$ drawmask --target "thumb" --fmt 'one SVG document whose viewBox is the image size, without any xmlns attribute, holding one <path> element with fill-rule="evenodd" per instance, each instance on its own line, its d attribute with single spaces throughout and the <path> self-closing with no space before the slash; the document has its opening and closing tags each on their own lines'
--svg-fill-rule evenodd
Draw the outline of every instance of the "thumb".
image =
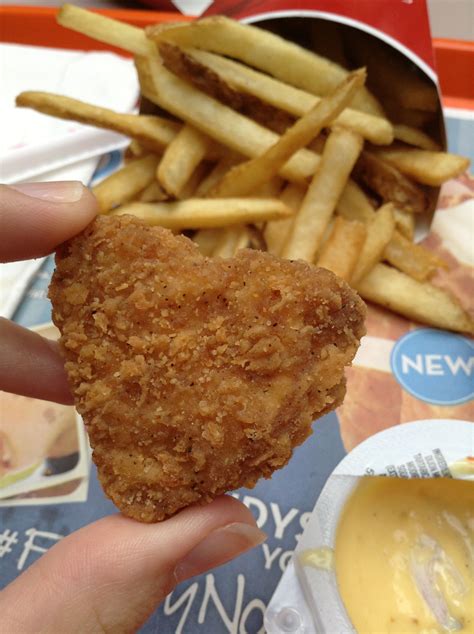
<svg viewBox="0 0 474 634">
<path fill-rule="evenodd" d="M 73 633 L 100 631 L 130 632 L 136 630 L 175 586 L 180 582 L 224 563 L 264 541 L 266 535 L 257 528 L 251 512 L 237 500 L 224 496 L 203 507 L 191 507 L 166 521 L 158 524 L 141 524 L 120 515 L 110 516 L 80 530 L 60 542 L 2 592 L 0 604 L 3 625 L 7 625 L 7 631 L 40 631 Z"/>
<path fill-rule="evenodd" d="M 83 230 L 93 219 L 97 212 L 97 204 L 92 194 L 79 182 L 71 181 L 61 182 L 27 183 L 8 187 L 0 184 L 0 224 L 2 232 L 2 239 L 0 245 L 0 261 L 4 262 L 37 257 L 50 253 L 61 243 Z"/>
</svg>

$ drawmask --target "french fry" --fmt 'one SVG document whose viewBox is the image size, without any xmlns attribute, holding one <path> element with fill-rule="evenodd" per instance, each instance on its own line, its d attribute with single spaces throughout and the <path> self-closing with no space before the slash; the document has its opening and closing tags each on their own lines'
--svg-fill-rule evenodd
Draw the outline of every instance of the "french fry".
<svg viewBox="0 0 474 634">
<path fill-rule="evenodd" d="M 20 107 L 27 107 L 48 115 L 63 119 L 76 121 L 81 123 L 115 131 L 135 139 L 140 145 L 149 150 L 160 152 L 172 141 L 180 128 L 179 124 L 157 116 L 149 115 L 138 115 L 118 113 L 109 109 L 96 106 L 71 98 L 51 93 L 28 91 L 20 94 L 16 99 L 16 105 Z"/>
<path fill-rule="evenodd" d="M 399 123 L 393 125 L 394 138 L 410 145 L 431 151 L 436 151 L 440 150 L 439 145 L 429 136 L 421 130 L 414 127 Z"/>
<path fill-rule="evenodd" d="M 262 104 L 268 104 L 279 111 L 283 111 L 297 117 L 301 117 L 319 103 L 321 98 L 287 84 L 235 61 L 198 49 L 181 49 L 179 60 L 171 45 L 160 45 L 160 50 L 166 67 L 181 78 L 195 83 L 197 87 L 205 91 L 211 90 L 217 94 L 210 94 L 231 107 L 236 108 L 240 100 L 247 101 L 245 108 L 248 114 L 252 112 L 253 118 L 261 122 L 263 117 L 267 119 L 272 115 L 264 111 L 261 114 L 257 111 L 262 109 Z M 387 145 L 393 141 L 393 129 L 391 124 L 386 118 L 359 111 L 352 108 L 345 108 L 333 123 L 351 129 L 375 144 Z M 185 65 L 190 66 L 184 71 Z"/>
<path fill-rule="evenodd" d="M 184 200 L 191 198 L 195 198 L 197 197 L 196 193 L 197 189 L 202 181 L 207 175 L 209 171 L 209 165 L 202 161 L 196 168 L 183 188 L 180 193 L 177 199 Z"/>
<path fill-rule="evenodd" d="M 322 237 L 320 243 L 320 247 L 319 251 L 321 252 L 324 248 L 325 245 L 332 233 L 333 232 L 336 216 L 333 215 L 330 219 L 325 229 Z"/>
<path fill-rule="evenodd" d="M 92 190 L 98 202 L 101 213 L 105 213 L 114 208 L 131 200 L 155 180 L 156 167 L 160 159 L 154 155 L 150 155 L 129 162 L 121 169 L 113 173 L 93 188 Z"/>
<path fill-rule="evenodd" d="M 365 80 L 365 71 L 358 71 L 350 75 L 338 86 L 334 92 L 323 99 L 313 108 L 302 117 L 278 139 L 276 143 L 260 156 L 254 158 L 231 169 L 210 193 L 211 196 L 220 197 L 244 196 L 255 190 L 281 171 L 286 162 L 299 150 L 304 147 L 319 134 L 323 127 L 327 126 L 344 108 Z"/>
<path fill-rule="evenodd" d="M 389 243 L 393 236 L 395 227 L 394 212 L 393 204 L 389 203 L 380 208 L 373 216 L 367 225 L 367 236 L 362 248 L 359 253 L 357 263 L 352 273 L 351 282 L 354 285 L 368 273 L 382 258 L 386 247 Z"/>
<path fill-rule="evenodd" d="M 356 285 L 356 289 L 364 299 L 381 305 L 410 319 L 436 327 L 463 333 L 474 333 L 473 321 L 456 299 L 445 291 L 427 282 L 420 282 L 397 270 L 386 265 L 379 263 Z"/>
<path fill-rule="evenodd" d="M 199 164 L 205 157 L 208 153 L 213 143 L 210 138 L 189 124 L 185 124 L 181 129 L 166 149 L 157 170 L 157 179 L 168 193 L 178 198 L 182 190 Z"/>
<path fill-rule="evenodd" d="M 188 21 L 186 20 L 175 20 L 177 21 L 167 22 L 161 22 L 154 24 L 154 27 L 157 34 L 160 31 L 164 31 L 169 29 L 181 26 L 186 25 Z"/>
<path fill-rule="evenodd" d="M 68 4 L 64 4 L 57 15 L 57 21 L 60 25 L 88 36 L 94 39 L 128 51 L 133 54 L 143 56 L 157 54 L 156 46 L 146 37 L 145 32 L 141 29 L 96 13 Z"/>
<path fill-rule="evenodd" d="M 282 179 L 277 176 L 275 176 L 264 183 L 259 187 L 251 192 L 251 195 L 266 198 L 278 198 L 282 187 L 283 183 Z"/>
<path fill-rule="evenodd" d="M 413 214 L 406 212 L 395 207 L 394 210 L 394 217 L 397 230 L 406 238 L 413 242 L 415 233 L 415 218 Z"/>
<path fill-rule="evenodd" d="M 281 255 L 285 244 L 289 236 L 298 211 L 306 193 L 306 188 L 293 183 L 289 183 L 280 195 L 280 200 L 286 205 L 294 211 L 294 215 L 287 219 L 270 221 L 266 225 L 264 231 L 264 236 L 268 252 L 274 255 Z"/>
<path fill-rule="evenodd" d="M 126 151 L 128 152 L 129 158 L 133 158 L 133 157 L 137 158 L 142 157 L 147 154 L 148 154 L 147 150 L 142 146 L 141 146 L 139 142 L 134 139 L 132 139 Z"/>
<path fill-rule="evenodd" d="M 320 246 L 322 237 L 348 179 L 350 173 L 361 151 L 363 142 L 362 137 L 348 130 L 335 127 L 327 139 L 322 157 L 321 164 L 310 185 L 294 223 L 291 234 L 283 252 L 283 256 L 289 259 L 304 259 L 312 263 Z"/>
<path fill-rule="evenodd" d="M 159 46 L 160 55 L 164 66 L 175 75 L 192 85 L 209 96 L 228 106 L 233 110 L 278 133 L 284 132 L 294 121 L 294 117 L 290 114 L 269 104 L 246 92 L 240 91 L 233 87 L 219 75 L 207 66 L 197 61 L 195 57 L 190 55 L 189 52 L 167 42 L 161 42 Z"/>
<path fill-rule="evenodd" d="M 171 73 L 154 58 L 136 58 L 135 61 L 145 95 L 148 99 L 191 124 L 212 138 L 238 153 L 251 158 L 260 154 L 276 143 L 279 137 L 274 133 L 197 90 Z M 285 178 L 298 182 L 302 181 L 314 173 L 320 161 L 320 157 L 306 149 L 302 149 L 293 156 L 282 169 L 280 173 Z"/>
<path fill-rule="evenodd" d="M 309 149 L 317 154 L 322 154 L 326 140 L 327 140 L 327 133 L 323 132 L 320 134 L 307 145 L 308 149 Z M 343 127 L 345 126 L 340 126 Z"/>
<path fill-rule="evenodd" d="M 137 199 L 138 201 L 143 202 L 161 202 L 167 200 L 169 197 L 167 193 L 155 179 L 141 192 Z"/>
<path fill-rule="evenodd" d="M 215 165 L 206 177 L 200 183 L 195 193 L 196 197 L 205 197 L 208 193 L 222 178 L 232 167 L 242 161 L 234 154 L 230 152 L 227 156 L 223 156 Z"/>
<path fill-rule="evenodd" d="M 423 189 L 418 186 L 405 176 L 396 168 L 374 153 L 365 150 L 362 153 L 354 169 L 354 175 L 382 198 L 384 202 L 392 202 L 398 207 L 410 213 L 421 213 L 426 210 L 428 204 L 427 197 Z"/>
<path fill-rule="evenodd" d="M 268 31 L 240 23 L 223 16 L 214 16 L 163 31 L 157 30 L 152 26 L 146 28 L 146 34 L 151 39 L 169 41 L 183 47 L 194 47 L 238 59 L 283 81 L 317 95 L 325 95 L 331 92 L 349 73 L 340 66 L 276 35 Z M 354 99 L 354 107 L 372 113 L 381 114 L 381 108 L 373 96 L 362 87 Z"/>
<path fill-rule="evenodd" d="M 233 256 L 239 249 L 246 247 L 249 241 L 249 237 L 247 227 L 245 226 L 228 227 L 221 232 L 221 236 L 212 255 L 216 257 L 228 258 Z"/>
<path fill-rule="evenodd" d="M 225 228 L 220 230 L 220 236 L 217 244 L 212 254 L 215 257 L 231 257 L 244 248 L 250 248 L 254 249 L 265 250 L 266 245 L 261 233 L 254 225 L 237 225 L 239 226 Z"/>
<path fill-rule="evenodd" d="M 251 198 L 225 199 L 202 199 L 193 198 L 182 201 L 157 203 L 147 203 L 133 202 L 122 206 L 114 210 L 110 215 L 122 215 L 129 214 L 141 218 L 151 225 L 158 225 L 175 230 L 208 228 L 250 223 L 290 216 L 293 212 L 279 200 L 275 199 Z"/>
<path fill-rule="evenodd" d="M 299 209 L 302 203 L 307 192 L 307 187 L 300 186 L 293 183 L 288 183 L 284 189 L 281 193 L 280 198 L 287 206 L 294 210 L 295 214 Z"/>
<path fill-rule="evenodd" d="M 197 244 L 201 253 L 207 257 L 211 257 L 217 246 L 222 234 L 223 229 L 219 228 L 210 228 L 208 229 L 201 229 L 197 231 L 192 237 L 193 242 Z"/>
<path fill-rule="evenodd" d="M 317 262 L 318 266 L 329 269 L 346 281 L 350 281 L 360 253 L 366 240 L 367 232 L 366 225 L 358 221 L 351 221 L 339 216 L 336 217 L 332 231 L 327 240 L 324 244 Z"/>
<path fill-rule="evenodd" d="M 430 278 L 440 266 L 447 267 L 447 264 L 443 260 L 420 245 L 416 245 L 405 237 L 399 231 L 395 231 L 391 240 L 387 245 L 383 254 L 385 260 L 401 271 L 419 281 L 424 281 Z"/>
<path fill-rule="evenodd" d="M 337 204 L 337 214 L 349 220 L 358 220 L 362 222 L 368 222 L 373 218 L 375 211 L 369 199 L 363 191 L 353 180 L 349 180 L 346 185 Z"/>
<path fill-rule="evenodd" d="M 237 241 L 235 245 L 234 252 L 231 254 L 234 255 L 240 250 L 249 247 L 251 243 L 251 236 L 249 230 L 247 226 L 245 226 Z"/>
<path fill-rule="evenodd" d="M 436 152 L 412 148 L 388 148 L 383 150 L 379 149 L 375 151 L 377 156 L 397 169 L 402 173 L 409 176 L 419 182 L 423 184 L 434 186 L 439 186 L 449 179 L 457 177 L 466 171 L 470 163 L 469 159 L 461 156 L 445 152 Z"/>
</svg>

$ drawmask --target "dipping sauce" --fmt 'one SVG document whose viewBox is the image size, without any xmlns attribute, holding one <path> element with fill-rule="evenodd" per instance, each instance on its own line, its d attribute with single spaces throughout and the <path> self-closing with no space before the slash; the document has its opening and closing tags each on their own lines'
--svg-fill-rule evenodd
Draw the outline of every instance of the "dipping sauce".
<svg viewBox="0 0 474 634">
<path fill-rule="evenodd" d="M 337 530 L 335 552 L 335 568 L 341 596 L 351 621 L 359 634 L 432 634 L 450 632 L 474 633 L 474 483 L 455 479 L 406 479 L 374 477 L 362 479 L 343 510 Z"/>
</svg>

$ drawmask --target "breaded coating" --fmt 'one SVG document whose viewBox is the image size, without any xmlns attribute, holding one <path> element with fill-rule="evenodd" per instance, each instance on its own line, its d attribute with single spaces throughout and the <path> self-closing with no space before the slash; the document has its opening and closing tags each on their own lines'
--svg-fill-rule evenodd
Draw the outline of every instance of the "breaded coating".
<svg viewBox="0 0 474 634">
<path fill-rule="evenodd" d="M 251 487 L 287 463 L 293 451 L 311 432 L 311 421 L 341 404 L 345 391 L 344 366 L 350 364 L 364 331 L 365 305 L 349 286 L 330 272 L 304 263 L 285 261 L 259 251 L 243 250 L 233 259 L 205 259 L 190 240 L 158 227 L 151 227 L 130 216 L 97 218 L 82 234 L 60 247 L 55 258 L 57 266 L 50 288 L 54 322 L 62 332 L 61 343 L 71 388 L 88 430 L 99 477 L 105 491 L 124 514 L 144 522 L 160 521 L 193 503 L 206 503 L 222 493 L 242 486 Z"/>
</svg>

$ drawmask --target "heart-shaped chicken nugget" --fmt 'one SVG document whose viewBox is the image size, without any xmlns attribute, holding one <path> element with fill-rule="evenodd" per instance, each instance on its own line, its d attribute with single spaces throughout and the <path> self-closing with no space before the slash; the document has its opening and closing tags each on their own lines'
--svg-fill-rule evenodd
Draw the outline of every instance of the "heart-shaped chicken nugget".
<svg viewBox="0 0 474 634">
<path fill-rule="evenodd" d="M 243 486 L 252 487 L 261 476 L 267 477 L 289 461 L 293 449 L 311 433 L 311 422 L 340 404 L 345 392 L 344 366 L 350 364 L 364 331 L 365 306 L 353 290 L 329 271 L 300 262 L 283 261 L 263 252 L 243 250 L 233 259 L 205 259 L 190 240 L 162 228 L 151 227 L 130 216 L 97 218 L 82 234 L 60 247 L 56 259 L 57 266 L 50 289 L 54 321 L 62 333 L 61 344 L 72 391 L 88 430 L 99 477 L 105 491 L 124 514 L 144 522 L 160 521 L 190 504 L 208 502 L 221 493 Z"/>
</svg>

